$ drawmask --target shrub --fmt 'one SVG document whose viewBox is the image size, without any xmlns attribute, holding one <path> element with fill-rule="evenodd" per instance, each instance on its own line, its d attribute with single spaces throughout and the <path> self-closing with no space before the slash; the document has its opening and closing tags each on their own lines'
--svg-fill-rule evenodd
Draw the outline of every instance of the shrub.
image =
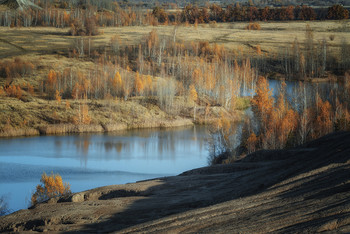
<svg viewBox="0 0 350 234">
<path fill-rule="evenodd" d="M 79 104 L 79 108 L 76 113 L 72 118 L 72 122 L 75 124 L 90 124 L 91 122 L 91 118 L 89 114 L 89 110 L 88 105 L 84 104 L 81 107 Z"/>
<path fill-rule="evenodd" d="M 75 36 L 84 36 L 86 35 L 85 32 L 82 22 L 76 19 L 75 19 L 71 25 L 71 27 L 69 33 L 70 35 Z"/>
<path fill-rule="evenodd" d="M 84 20 L 84 24 L 82 21 L 75 19 L 71 25 L 71 28 L 69 32 L 71 36 L 94 36 L 99 34 L 98 27 L 96 23 L 96 19 L 93 17 L 89 17 Z"/>
<path fill-rule="evenodd" d="M 23 60 L 19 58 L 16 58 L 12 61 L 8 61 L 1 63 L 0 61 L 0 77 L 9 78 L 13 78 L 19 76 L 31 75 L 34 69 L 34 65 L 30 62 L 23 61 Z"/>
<path fill-rule="evenodd" d="M 349 11 L 342 6 L 340 5 L 334 5 L 328 8 L 327 18 L 330 19 L 338 20 L 347 19 L 349 18 Z"/>
<path fill-rule="evenodd" d="M 260 24 L 256 22 L 252 23 L 249 23 L 246 27 L 247 30 L 260 30 L 261 28 Z"/>
<path fill-rule="evenodd" d="M 5 91 L 7 95 L 7 96 L 11 97 L 15 97 L 19 99 L 22 97 L 22 90 L 20 86 L 18 85 L 19 86 L 14 85 L 10 85 L 7 87 L 5 87 Z"/>
<path fill-rule="evenodd" d="M 234 134 L 236 130 L 236 126 L 231 124 L 231 120 L 221 112 L 221 118 L 216 122 L 218 123 L 213 124 L 209 130 L 208 146 L 209 150 L 209 156 L 208 161 L 210 165 L 219 164 L 223 163 L 223 162 L 231 157 L 234 158 L 236 151 L 234 143 Z"/>
<path fill-rule="evenodd" d="M 9 212 L 10 214 L 10 210 L 8 209 L 8 205 L 6 201 L 5 202 L 5 198 L 6 197 L 2 196 L 0 198 L 0 216 L 3 216 L 8 214 Z"/>
<path fill-rule="evenodd" d="M 40 202 L 42 202 L 51 198 L 69 194 L 71 193 L 70 186 L 68 183 L 63 183 L 62 178 L 59 174 L 54 174 L 52 172 L 49 176 L 44 172 L 41 177 L 41 180 L 40 180 L 42 184 L 37 185 L 36 190 L 32 195 L 31 200 L 31 204 L 34 205 Z"/>
<path fill-rule="evenodd" d="M 98 27 L 96 23 L 96 19 L 94 17 L 90 17 L 85 19 L 85 25 L 86 35 L 90 36 L 94 36 L 99 34 Z"/>
<path fill-rule="evenodd" d="M 210 21 L 209 24 L 211 28 L 216 28 L 217 26 L 217 22 L 215 21 Z"/>
</svg>

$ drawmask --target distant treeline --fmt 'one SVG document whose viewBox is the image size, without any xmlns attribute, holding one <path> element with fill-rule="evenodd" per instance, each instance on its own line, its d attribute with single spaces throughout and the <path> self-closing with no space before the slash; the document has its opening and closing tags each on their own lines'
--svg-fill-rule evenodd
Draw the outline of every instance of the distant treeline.
<svg viewBox="0 0 350 234">
<path fill-rule="evenodd" d="M 85 25 L 85 22 L 99 26 L 124 26 L 147 25 L 188 23 L 192 24 L 199 23 L 222 22 L 247 21 L 277 21 L 300 20 L 324 20 L 328 19 L 335 20 L 348 19 L 349 15 L 349 11 L 340 5 L 334 5 L 328 8 L 313 8 L 305 5 L 301 6 L 273 7 L 268 7 L 260 8 L 253 6 L 242 6 L 238 3 L 229 5 L 224 8 L 216 4 L 212 4 L 205 7 L 200 7 L 190 4 L 181 9 L 173 11 L 167 10 L 157 6 L 150 11 L 138 6 L 124 8 L 115 2 L 111 10 L 101 9 L 101 7 L 93 5 L 84 5 L 80 7 L 70 7 L 66 4 L 61 5 L 45 3 L 38 3 L 44 10 L 35 10 L 29 9 L 19 12 L 4 11 L 0 12 L 0 26 L 22 27 L 39 26 L 69 27 L 79 22 Z"/>
<path fill-rule="evenodd" d="M 245 21 L 276 21 L 299 20 L 315 20 L 338 19 L 347 19 L 349 16 L 349 11 L 339 4 L 328 8 L 314 8 L 307 6 L 292 6 L 275 8 L 275 7 L 269 8 L 271 7 L 258 8 L 254 6 L 240 6 L 238 3 L 229 5 L 225 8 L 215 4 L 210 5 L 208 8 L 199 8 L 190 4 L 185 7 L 182 11 L 180 19 L 181 22 L 197 23 L 207 23 L 211 21 L 222 22 Z M 161 22 L 167 20 L 174 21 L 174 17 L 172 14 L 168 14 L 160 8 L 155 7 L 153 11 L 154 16 Z"/>
</svg>

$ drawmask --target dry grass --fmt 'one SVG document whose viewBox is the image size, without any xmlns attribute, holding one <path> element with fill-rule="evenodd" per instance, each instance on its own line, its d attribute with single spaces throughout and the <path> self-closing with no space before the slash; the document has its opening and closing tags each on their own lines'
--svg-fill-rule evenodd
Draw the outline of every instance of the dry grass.
<svg viewBox="0 0 350 234">
<path fill-rule="evenodd" d="M 245 30 L 246 22 L 236 23 L 219 23 L 215 28 L 204 25 L 184 27 L 178 26 L 176 37 L 178 42 L 205 41 L 212 43 L 223 44 L 227 49 L 244 54 L 256 54 L 256 48 L 258 44 L 265 55 L 272 56 L 285 47 L 290 47 L 296 37 L 302 43 L 305 37 L 305 28 L 308 23 L 313 30 L 315 42 L 326 39 L 330 50 L 338 51 L 344 38 L 350 41 L 349 20 L 342 23 L 338 21 L 310 22 L 259 22 L 262 30 L 256 31 Z M 8 28 L 0 27 L 0 63 L 18 57 L 25 61 L 30 61 L 36 68 L 33 73 L 14 80 L 13 84 L 25 87 L 28 82 L 36 88 L 35 93 L 39 93 L 37 89 L 42 80 L 46 78 L 50 69 L 61 72 L 66 68 L 79 69 L 82 73 L 94 68 L 95 64 L 86 60 L 66 57 L 76 37 L 68 36 L 69 28 L 59 29 L 50 27 L 22 28 Z M 87 102 L 93 123 L 102 126 L 103 130 L 116 130 L 130 127 L 150 127 L 187 124 L 179 117 L 193 118 L 193 103 L 187 103 L 179 98 L 175 102 L 174 113 L 167 113 L 151 102 L 134 98 L 127 102 L 121 101 L 91 101 Z M 8 134 L 19 129 L 33 129 L 37 130 L 41 127 L 52 124 L 71 124 L 73 117 L 79 107 L 80 101 L 69 100 L 72 109 L 66 110 L 65 101 L 59 104 L 53 101 L 45 101 L 36 96 L 32 97 L 24 91 L 22 100 L 4 97 L 0 97 L 0 128 L 9 127 Z M 140 27 L 101 28 L 102 34 L 92 37 L 94 48 L 107 47 L 111 39 L 116 36 L 120 39 L 121 45 L 135 45 L 140 43 L 153 29 L 157 29 L 159 36 L 173 38 L 174 26 L 146 26 Z M 217 110 L 213 107 L 211 116 L 200 116 L 204 109 L 198 105 L 197 122 L 203 122 L 203 119 L 215 119 Z M 244 109 L 250 102 L 246 100 L 238 100 L 237 109 Z M 0 79 L 0 86 L 4 85 L 5 79 Z M 58 132 L 61 130 L 53 129 L 47 131 Z M 174 122 L 174 116 L 180 119 Z M 11 123 L 7 124 L 10 118 Z"/>
<path fill-rule="evenodd" d="M 251 31 L 245 30 L 246 22 L 222 23 L 218 23 L 215 28 L 202 25 L 196 28 L 192 26 L 189 27 L 179 26 L 177 32 L 176 36 L 179 41 L 208 41 L 212 43 L 224 44 L 226 48 L 235 50 L 242 49 L 244 53 L 253 53 L 252 46 L 260 45 L 263 50 L 273 53 L 280 51 L 284 47 L 289 47 L 296 37 L 302 43 L 305 37 L 305 28 L 308 23 L 314 32 L 314 39 L 318 41 L 326 39 L 331 49 L 338 48 L 343 39 L 350 40 L 350 31 L 345 29 L 350 27 L 350 20 L 342 22 L 336 21 L 310 21 L 306 22 L 302 21 L 284 22 L 259 22 L 262 30 L 256 31 Z M 0 27 L 0 58 L 10 57 L 18 55 L 37 53 L 46 54 L 44 53 L 60 52 L 67 53 L 67 47 L 71 46 L 75 37 L 68 35 L 69 28 L 61 29 L 45 27 L 27 28 L 10 28 Z M 115 28 L 113 27 L 101 28 L 102 34 L 91 38 L 95 47 L 106 46 L 110 41 L 113 36 L 118 35 L 122 45 L 139 44 L 147 34 L 155 28 L 161 36 L 167 36 L 172 37 L 175 26 L 134 26 L 132 27 L 123 27 Z M 335 36 L 333 40 L 329 39 L 331 35 Z M 23 48 L 24 50 L 19 49 L 13 45 Z M 6 42 L 12 42 L 12 46 Z"/>
<path fill-rule="evenodd" d="M 63 100 L 60 104 L 56 101 L 52 100 L 45 100 L 34 97 L 28 98 L 24 95 L 23 100 L 7 97 L 0 98 L 0 137 L 4 137 L 28 135 L 49 134 L 77 133 L 86 132 L 107 132 L 135 128 L 174 127 L 184 126 L 193 124 L 193 105 L 185 101 L 183 97 L 177 97 L 175 100 L 174 109 L 178 108 L 177 113 L 168 113 L 164 111 L 151 99 L 145 99 L 137 97 L 131 98 L 127 101 L 118 99 L 108 100 Z M 202 123 L 206 120 L 209 122 L 216 120 L 222 112 L 231 115 L 221 107 L 212 107 L 209 113 L 205 117 L 204 107 L 197 107 L 196 117 L 196 121 Z M 87 105 L 89 110 L 89 116 L 92 122 L 88 125 L 84 124 L 74 124 L 73 118 L 78 115 L 79 111 L 83 105 Z M 70 108 L 66 108 L 66 101 L 70 102 Z M 240 115 L 236 115 L 237 119 Z"/>
</svg>

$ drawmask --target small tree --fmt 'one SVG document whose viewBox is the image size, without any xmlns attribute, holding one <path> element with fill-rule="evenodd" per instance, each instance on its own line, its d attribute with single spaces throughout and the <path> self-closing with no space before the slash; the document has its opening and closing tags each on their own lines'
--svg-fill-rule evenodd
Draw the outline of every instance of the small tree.
<svg viewBox="0 0 350 234">
<path fill-rule="evenodd" d="M 60 90 L 56 90 L 55 95 L 55 99 L 58 103 L 59 105 L 61 102 L 61 100 L 62 98 L 59 91 Z"/>
<path fill-rule="evenodd" d="M 0 198 L 0 216 L 3 216 L 8 214 L 9 212 L 10 214 L 10 210 L 8 209 L 8 205 L 6 201 L 5 202 L 5 198 L 6 197 L 2 196 Z"/>
<path fill-rule="evenodd" d="M 349 11 L 342 6 L 338 4 L 339 5 L 334 5 L 328 8 L 327 18 L 330 19 L 338 20 L 347 19 L 349 18 Z"/>
<path fill-rule="evenodd" d="M 224 113 L 221 113 L 221 117 L 218 119 L 217 123 L 213 124 L 209 131 L 208 145 L 209 147 L 209 164 L 219 164 L 224 162 L 225 160 L 235 156 L 235 138 L 234 140 L 236 129 L 236 125 L 231 125 L 231 119 L 227 117 Z"/>
<path fill-rule="evenodd" d="M 194 86 L 195 85 L 190 85 L 189 90 L 189 94 L 190 98 L 194 103 L 194 120 L 195 120 L 196 104 L 197 98 L 198 100 L 198 95 L 196 90 Z"/>
<path fill-rule="evenodd" d="M 62 178 L 59 174 L 55 174 L 51 173 L 49 176 L 44 172 L 41 177 L 41 180 L 40 180 L 42 184 L 37 185 L 36 190 L 32 195 L 31 200 L 32 205 L 34 205 L 40 202 L 42 202 L 51 198 L 69 194 L 71 193 L 70 186 L 68 183 L 63 183 Z"/>
<path fill-rule="evenodd" d="M 258 142 L 258 139 L 255 133 L 253 133 L 255 132 L 251 133 L 246 142 L 246 146 L 248 151 L 248 155 L 249 154 L 253 152 L 256 151 L 256 146 Z"/>
</svg>

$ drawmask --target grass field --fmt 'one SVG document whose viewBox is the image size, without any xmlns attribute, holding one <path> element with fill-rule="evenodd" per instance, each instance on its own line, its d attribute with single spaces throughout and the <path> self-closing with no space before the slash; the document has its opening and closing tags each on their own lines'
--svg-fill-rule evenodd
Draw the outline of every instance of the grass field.
<svg viewBox="0 0 350 234">
<path fill-rule="evenodd" d="M 264 52 L 271 53 L 277 52 L 286 47 L 290 47 L 296 37 L 301 44 L 305 38 L 305 31 L 306 25 L 310 25 L 313 31 L 315 41 L 327 40 L 328 47 L 332 50 L 338 49 L 343 40 L 350 41 L 350 20 L 345 21 L 314 21 L 302 22 L 298 21 L 288 22 L 259 22 L 261 26 L 261 30 L 251 31 L 245 29 L 247 22 L 222 23 L 214 25 L 204 24 L 197 27 L 192 26 L 178 26 L 176 32 L 176 37 L 178 41 L 190 42 L 193 41 L 206 41 L 224 45 L 227 49 L 240 50 L 246 53 L 254 53 L 254 47 L 259 45 Z M 2 27 L 0 30 L 0 58 L 4 58 L 32 53 L 47 54 L 58 52 L 66 53 L 72 45 L 75 38 L 68 35 L 69 28 L 62 29 L 47 27 L 21 28 L 6 28 Z M 101 34 L 92 38 L 94 48 L 108 45 L 112 37 L 116 35 L 119 37 L 122 45 L 137 45 L 155 28 L 160 36 L 164 36 L 173 37 L 175 26 L 146 26 L 138 27 L 135 26 L 131 27 L 117 27 L 100 28 Z M 333 40 L 329 39 L 334 36 Z"/>
</svg>

